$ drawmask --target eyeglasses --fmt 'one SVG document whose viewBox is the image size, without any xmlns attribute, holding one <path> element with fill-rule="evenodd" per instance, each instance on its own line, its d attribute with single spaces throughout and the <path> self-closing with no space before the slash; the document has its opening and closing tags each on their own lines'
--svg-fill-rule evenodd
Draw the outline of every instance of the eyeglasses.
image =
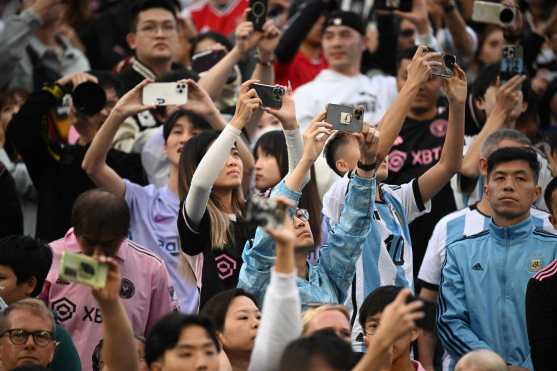
<svg viewBox="0 0 557 371">
<path fill-rule="evenodd" d="M 295 214 L 294 213 L 295 217 L 296 217 L 304 222 L 308 222 L 310 218 L 310 216 L 308 210 L 299 208 L 297 208 Z"/>
<path fill-rule="evenodd" d="M 148 24 L 143 26 L 139 28 L 139 31 L 149 36 L 153 36 L 157 35 L 160 30 L 164 35 L 166 35 L 171 34 L 177 32 L 177 27 L 176 25 L 171 23 L 167 23 L 159 25 L 154 23 L 152 24 Z"/>
<path fill-rule="evenodd" d="M 32 336 L 34 343 L 38 346 L 45 346 L 52 342 L 54 338 L 53 332 L 47 331 L 39 331 L 29 332 L 25 330 L 21 329 L 12 329 L 6 331 L 0 335 L 0 337 L 8 336 L 12 344 L 17 345 L 22 345 L 27 343 L 29 336 Z"/>
</svg>

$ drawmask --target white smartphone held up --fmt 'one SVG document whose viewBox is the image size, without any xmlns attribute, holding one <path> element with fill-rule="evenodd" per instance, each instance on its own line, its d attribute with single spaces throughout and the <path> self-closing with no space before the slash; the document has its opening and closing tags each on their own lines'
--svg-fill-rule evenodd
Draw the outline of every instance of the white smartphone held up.
<svg viewBox="0 0 557 371">
<path fill-rule="evenodd" d="M 143 89 L 142 100 L 144 105 L 156 105 L 160 106 L 175 105 L 184 105 L 187 101 L 188 91 L 186 83 L 176 82 L 171 82 L 167 83 L 153 83 L 146 85 Z"/>
<path fill-rule="evenodd" d="M 472 20 L 476 22 L 493 24 L 503 26 L 511 24 L 515 20 L 516 16 L 516 10 L 510 7 L 498 3 L 482 1 L 474 1 Z"/>
</svg>

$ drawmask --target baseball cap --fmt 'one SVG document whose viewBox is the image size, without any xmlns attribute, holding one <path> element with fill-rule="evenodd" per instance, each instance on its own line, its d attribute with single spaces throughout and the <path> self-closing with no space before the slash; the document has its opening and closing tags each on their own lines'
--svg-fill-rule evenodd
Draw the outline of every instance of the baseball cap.
<svg viewBox="0 0 557 371">
<path fill-rule="evenodd" d="M 356 13 L 347 11 L 342 11 L 338 10 L 340 11 L 335 11 L 329 14 L 323 25 L 323 32 L 330 26 L 341 26 L 341 25 L 349 27 L 355 30 L 362 35 L 366 35 L 366 27 L 363 20 L 361 16 Z"/>
</svg>

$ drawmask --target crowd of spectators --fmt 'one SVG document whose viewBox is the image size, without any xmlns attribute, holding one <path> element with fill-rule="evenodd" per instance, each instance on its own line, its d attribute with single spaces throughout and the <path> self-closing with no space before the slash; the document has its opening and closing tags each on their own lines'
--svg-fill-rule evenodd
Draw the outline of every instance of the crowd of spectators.
<svg viewBox="0 0 557 371">
<path fill-rule="evenodd" d="M 3 0 L 0 4 L 0 371 L 25 370 L 82 371 L 306 371 L 554 371 L 553 353 L 557 345 L 557 0 Z"/>
</svg>

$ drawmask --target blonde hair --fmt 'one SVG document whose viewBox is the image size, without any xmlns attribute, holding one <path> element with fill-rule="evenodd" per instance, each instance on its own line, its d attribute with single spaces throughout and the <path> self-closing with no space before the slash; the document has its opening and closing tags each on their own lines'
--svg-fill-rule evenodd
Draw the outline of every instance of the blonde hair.
<svg viewBox="0 0 557 371">
<path fill-rule="evenodd" d="M 338 304 L 325 304 L 317 307 L 306 310 L 302 315 L 303 326 L 303 330 L 302 334 L 305 335 L 308 329 L 310 322 L 322 313 L 329 311 L 337 311 L 343 314 L 350 323 L 350 315 L 348 309 L 344 305 Z"/>
</svg>

